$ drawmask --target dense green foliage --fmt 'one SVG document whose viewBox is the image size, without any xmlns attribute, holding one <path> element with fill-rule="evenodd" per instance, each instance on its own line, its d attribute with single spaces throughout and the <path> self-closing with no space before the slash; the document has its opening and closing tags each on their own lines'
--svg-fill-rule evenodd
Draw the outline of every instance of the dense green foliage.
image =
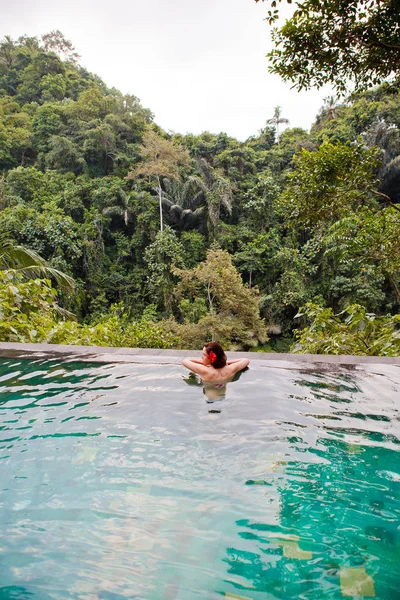
<svg viewBox="0 0 400 600">
<path fill-rule="evenodd" d="M 299 313 L 296 317 L 307 316 L 312 322 L 310 327 L 296 332 L 297 343 L 294 347 L 294 352 L 305 352 L 315 354 L 342 354 L 365 355 L 400 356 L 400 315 L 388 316 L 378 316 L 373 313 L 368 313 L 364 307 L 359 305 L 350 305 L 338 315 L 334 314 L 331 308 L 323 308 L 308 302 L 303 309 L 305 313 Z"/>
<path fill-rule="evenodd" d="M 293 340 L 294 318 L 300 307 L 312 302 L 320 308 L 302 317 L 301 327 L 324 311 L 332 315 L 357 303 L 360 314 L 387 315 L 400 313 L 400 96 L 398 86 L 385 84 L 340 105 L 331 97 L 320 111 L 310 132 L 297 128 L 277 131 L 286 120 L 278 108 L 258 135 L 241 142 L 224 134 L 181 135 L 164 133 L 135 96 L 123 95 L 80 67 L 72 45 L 57 32 L 38 38 L 5 39 L 0 45 L 0 227 L 6 241 L 0 249 L 1 287 L 0 339 L 67 343 L 194 348 L 213 337 L 232 348 L 253 348 L 270 337 L 270 347 L 287 348 Z M 25 281 L 7 259 L 4 244 L 41 254 L 48 277 L 61 271 L 75 279 L 75 293 L 60 290 L 57 302 L 77 319 L 57 311 L 56 294 L 48 282 L 36 279 Z M 395 336 L 398 321 L 394 316 L 387 334 Z M 334 345 L 315 345 L 315 351 L 334 351 Z M 343 341 L 346 352 L 359 352 L 357 347 Z M 388 354 L 386 346 L 377 344 L 375 351 Z"/>
<path fill-rule="evenodd" d="M 364 88 L 381 83 L 383 79 L 393 76 L 400 77 L 400 13 L 398 0 L 299 0 L 293 14 L 280 29 L 273 30 L 273 40 L 276 46 L 269 54 L 271 61 L 271 71 L 280 75 L 283 79 L 293 82 L 299 90 L 329 83 L 342 93 L 350 80 L 357 89 Z M 264 0 L 271 7 L 266 18 L 271 24 L 275 22 L 279 14 L 278 4 L 282 0 Z"/>
<path fill-rule="evenodd" d="M 14 275 L 7 271 L 0 272 L 0 340 L 5 341 L 31 343 L 39 343 L 43 342 L 63 344 L 100 345 L 123 347 L 145 347 L 168 348 L 176 345 L 180 341 L 157 324 L 145 318 L 136 323 L 128 319 L 122 304 L 112 306 L 110 313 L 92 325 L 80 324 L 70 318 L 59 318 L 57 312 L 57 291 L 51 287 L 51 280 L 30 280 L 26 282 L 16 281 Z"/>
</svg>

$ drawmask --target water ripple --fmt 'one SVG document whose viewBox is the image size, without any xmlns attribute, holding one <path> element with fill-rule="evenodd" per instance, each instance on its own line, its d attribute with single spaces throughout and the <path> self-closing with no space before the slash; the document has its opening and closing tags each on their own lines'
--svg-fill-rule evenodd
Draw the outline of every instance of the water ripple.
<svg viewBox="0 0 400 600">
<path fill-rule="evenodd" d="M 182 600 L 230 598 L 304 600 L 341 597 L 354 588 L 383 600 L 392 600 L 397 592 L 400 502 L 399 429 L 399 371 L 393 367 L 371 368 L 319 372 L 317 367 L 295 370 L 253 368 L 228 387 L 226 397 L 212 413 L 200 388 L 183 383 L 181 366 L 117 365 L 4 360 L 0 364 L 0 475 L 1 487 L 0 598 L 78 600 L 97 598 L 105 600 L 175 598 Z"/>
</svg>

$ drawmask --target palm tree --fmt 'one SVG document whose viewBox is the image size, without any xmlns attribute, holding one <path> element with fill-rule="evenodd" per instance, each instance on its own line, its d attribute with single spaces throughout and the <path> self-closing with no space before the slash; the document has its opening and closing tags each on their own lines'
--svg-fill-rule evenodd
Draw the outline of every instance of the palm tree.
<svg viewBox="0 0 400 600">
<path fill-rule="evenodd" d="M 39 254 L 34 251 L 15 244 L 4 236 L 0 238 L 0 270 L 5 270 L 9 273 L 21 276 L 28 279 L 33 278 L 53 278 L 62 289 L 73 290 L 75 286 L 73 278 L 58 270 L 51 267 Z"/>
<path fill-rule="evenodd" d="M 162 194 L 161 177 L 167 177 L 170 179 L 179 179 L 179 167 L 186 166 L 190 161 L 189 151 L 181 145 L 174 145 L 171 141 L 161 137 L 153 129 L 148 129 L 144 136 L 141 148 L 141 154 L 147 159 L 132 170 L 126 177 L 127 180 L 135 179 L 140 176 L 144 176 L 153 179 L 157 183 L 156 190 L 159 199 L 160 217 L 160 230 L 163 231 Z"/>
<path fill-rule="evenodd" d="M 102 211 L 102 215 L 112 215 L 114 214 L 122 217 L 126 226 L 133 221 L 134 212 L 132 208 L 133 202 L 138 199 L 142 199 L 145 195 L 145 192 L 132 192 L 128 194 L 120 187 L 118 190 L 116 201 L 111 205 L 105 207 Z"/>
<path fill-rule="evenodd" d="M 276 131 L 276 136 L 278 146 L 280 144 L 280 140 L 279 125 L 282 124 L 289 124 L 289 120 L 285 118 L 281 117 L 281 108 L 282 107 L 278 106 L 274 108 L 274 116 L 270 119 L 268 119 L 266 123 L 275 127 Z"/>
<path fill-rule="evenodd" d="M 383 194 L 389 203 L 399 210 L 399 206 L 395 206 L 400 203 L 400 155 L 392 160 L 386 167 L 382 174 L 381 182 L 379 188 L 380 195 Z"/>
<path fill-rule="evenodd" d="M 372 123 L 370 126 L 362 135 L 367 146 L 372 147 L 376 146 L 380 148 L 382 152 L 381 157 L 381 164 L 377 176 L 381 177 L 391 162 L 398 156 L 400 141 L 400 130 L 395 124 L 386 122 L 382 117 Z"/>
<path fill-rule="evenodd" d="M 210 238 L 214 238 L 219 221 L 221 208 L 222 205 L 230 215 L 232 211 L 232 195 L 230 182 L 224 178 L 219 170 L 213 168 L 205 159 L 202 158 L 197 160 L 197 165 L 200 172 L 200 177 L 194 176 L 189 178 L 198 188 L 205 203 L 203 207 L 196 209 L 198 213 L 203 212 L 207 212 L 207 224 Z"/>
<path fill-rule="evenodd" d="M 9 69 L 12 67 L 13 63 L 15 46 L 13 41 L 10 36 L 5 36 L 0 45 L 0 65 L 3 65 Z"/>
<path fill-rule="evenodd" d="M 329 120 L 333 120 L 337 119 L 339 105 L 337 99 L 332 95 L 325 97 L 324 100 L 323 110 L 325 110 Z"/>
<path fill-rule="evenodd" d="M 162 204 L 167 210 L 174 223 L 184 230 L 195 224 L 198 218 L 203 211 L 203 208 L 198 206 L 202 198 L 202 194 L 201 190 L 197 189 L 194 182 L 190 179 L 185 182 L 178 180 L 171 180 L 165 177 L 163 181 L 164 188 L 162 191 Z"/>
<path fill-rule="evenodd" d="M 365 142 L 368 147 L 377 147 L 381 149 L 381 157 L 380 166 L 377 172 L 377 177 L 381 180 L 377 194 L 398 210 L 397 204 L 400 203 L 400 158 L 399 154 L 400 134 L 400 130 L 395 124 L 386 122 L 382 117 L 371 124 L 369 128 L 362 134 Z"/>
</svg>

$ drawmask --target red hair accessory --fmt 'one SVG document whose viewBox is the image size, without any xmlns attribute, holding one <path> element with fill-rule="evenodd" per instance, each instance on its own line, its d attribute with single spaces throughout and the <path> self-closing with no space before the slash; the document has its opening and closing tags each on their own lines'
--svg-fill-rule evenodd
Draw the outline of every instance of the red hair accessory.
<svg viewBox="0 0 400 600">
<path fill-rule="evenodd" d="M 210 351 L 208 355 L 209 361 L 210 359 L 211 363 L 214 363 L 216 361 L 217 357 L 217 355 L 212 351 Z"/>
</svg>

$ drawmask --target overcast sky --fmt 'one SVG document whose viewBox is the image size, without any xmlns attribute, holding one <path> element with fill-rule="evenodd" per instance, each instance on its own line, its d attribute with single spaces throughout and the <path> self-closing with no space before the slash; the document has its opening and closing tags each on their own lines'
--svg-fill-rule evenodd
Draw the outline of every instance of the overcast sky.
<svg viewBox="0 0 400 600">
<path fill-rule="evenodd" d="M 257 5 L 254 0 L 204 0 L 197 2 L 186 0 L 88 0 L 15 0 L 11 1 L 0 0 L 3 9 L 0 25 L 0 36 L 40 35 L 58 28 L 73 43 L 81 58 L 81 64 L 101 77 L 109 87 L 113 86 L 125 93 L 133 93 L 154 113 L 156 122 L 166 130 L 180 133 L 210 131 L 216 133 L 223 131 L 242 140 L 257 133 L 273 115 L 274 106 L 281 105 L 283 116 L 289 119 L 291 127 L 301 127 L 309 129 L 329 90 L 323 90 L 298 93 L 282 82 L 279 77 L 269 74 L 266 55 L 271 45 L 268 26 L 264 19 L 267 9 L 261 1 Z"/>
</svg>

